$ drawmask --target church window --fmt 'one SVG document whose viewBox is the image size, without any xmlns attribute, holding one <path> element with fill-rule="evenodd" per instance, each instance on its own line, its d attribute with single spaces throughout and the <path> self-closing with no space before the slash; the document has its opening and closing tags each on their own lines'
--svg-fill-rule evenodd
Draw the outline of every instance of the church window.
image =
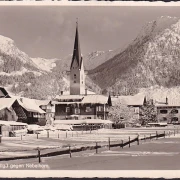
<svg viewBox="0 0 180 180">
<path fill-rule="evenodd" d="M 70 111 L 70 107 L 66 107 L 66 112 L 69 113 Z"/>
<path fill-rule="evenodd" d="M 85 112 L 91 112 L 91 107 L 87 106 Z"/>
<path fill-rule="evenodd" d="M 166 110 L 160 110 L 160 113 L 163 114 L 167 114 L 168 111 Z"/>
<path fill-rule="evenodd" d="M 178 110 L 176 109 L 172 109 L 171 112 L 173 114 L 177 114 L 178 112 Z"/>
</svg>

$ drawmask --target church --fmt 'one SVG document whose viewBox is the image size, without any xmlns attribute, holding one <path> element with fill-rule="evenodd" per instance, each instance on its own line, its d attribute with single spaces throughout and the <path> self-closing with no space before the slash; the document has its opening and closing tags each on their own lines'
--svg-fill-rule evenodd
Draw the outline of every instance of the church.
<svg viewBox="0 0 180 180">
<path fill-rule="evenodd" d="M 87 120 L 92 122 L 93 121 L 97 122 L 98 119 L 105 120 L 109 119 L 108 118 L 108 109 L 110 105 L 111 107 L 111 97 L 106 96 L 93 93 L 89 93 L 85 86 L 85 77 L 86 75 L 83 62 L 83 57 L 82 59 L 80 44 L 78 28 L 78 22 L 76 22 L 76 28 L 74 46 L 72 60 L 70 66 L 70 70 L 69 74 L 70 78 L 70 90 L 68 95 L 63 94 L 63 93 L 56 98 L 54 102 L 55 104 L 55 121 L 60 120 Z"/>
</svg>

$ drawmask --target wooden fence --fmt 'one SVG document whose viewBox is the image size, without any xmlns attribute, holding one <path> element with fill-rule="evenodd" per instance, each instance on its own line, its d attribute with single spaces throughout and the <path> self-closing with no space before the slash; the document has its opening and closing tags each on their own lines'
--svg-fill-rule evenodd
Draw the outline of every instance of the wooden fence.
<svg viewBox="0 0 180 180">
<path fill-rule="evenodd" d="M 76 147 L 72 148 L 69 144 L 67 147 L 69 148 L 62 150 L 53 152 L 43 153 L 42 155 L 39 148 L 37 149 L 38 151 L 37 155 L 33 155 L 22 157 L 3 158 L 0 158 L 0 161 L 18 159 L 23 159 L 34 158 L 38 158 L 38 162 L 40 163 L 41 161 L 41 157 L 47 157 L 60 155 L 69 154 L 70 158 L 74 157 L 73 156 L 72 153 L 84 151 L 89 150 L 95 150 L 96 153 L 98 153 L 98 149 L 103 148 L 107 148 L 107 146 L 109 150 L 114 147 L 118 147 L 123 148 L 126 146 L 129 146 L 129 149 L 133 143 L 136 143 L 138 146 L 140 143 L 140 141 L 144 141 L 149 140 L 161 138 L 168 136 L 174 135 L 179 133 L 179 131 L 177 130 L 166 132 L 160 133 L 156 132 L 155 136 L 150 134 L 149 136 L 145 135 L 143 135 L 145 136 L 140 138 L 139 135 L 135 138 L 131 139 L 129 135 L 128 141 L 120 140 L 120 142 L 119 143 L 111 142 L 111 140 L 112 139 L 108 138 L 108 143 L 103 145 L 98 144 L 98 142 L 95 142 L 95 144 L 90 146 L 86 145 L 84 146 L 86 147 Z"/>
</svg>

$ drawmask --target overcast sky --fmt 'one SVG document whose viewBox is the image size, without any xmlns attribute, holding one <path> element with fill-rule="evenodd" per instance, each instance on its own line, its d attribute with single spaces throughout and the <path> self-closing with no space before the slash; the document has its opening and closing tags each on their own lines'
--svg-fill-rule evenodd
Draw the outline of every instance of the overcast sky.
<svg viewBox="0 0 180 180">
<path fill-rule="evenodd" d="M 17 46 L 31 57 L 56 58 L 62 58 L 67 55 L 72 54 L 74 41 L 76 18 L 79 18 L 79 30 L 82 55 L 97 50 L 110 50 L 120 48 L 133 40 L 142 28 L 144 24 L 155 19 L 160 16 L 173 16 L 180 17 L 180 7 L 107 7 L 78 7 L 76 6 L 40 7 L 31 6 L 27 7 L 7 6 L 0 6 L 0 35 L 8 37 L 14 40 Z"/>
</svg>

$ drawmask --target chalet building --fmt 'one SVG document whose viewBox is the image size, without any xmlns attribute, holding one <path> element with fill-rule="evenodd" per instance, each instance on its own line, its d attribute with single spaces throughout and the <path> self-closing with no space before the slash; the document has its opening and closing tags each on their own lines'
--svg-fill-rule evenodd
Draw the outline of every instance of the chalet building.
<svg viewBox="0 0 180 180">
<path fill-rule="evenodd" d="M 144 106 L 146 102 L 146 97 L 142 94 L 136 94 L 138 95 L 130 96 L 112 96 L 112 102 L 114 106 L 117 102 L 118 102 L 128 107 L 128 112 L 132 114 L 132 119 L 136 120 L 140 120 L 140 118 L 142 106 Z"/>
<path fill-rule="evenodd" d="M 167 98 L 167 97 L 162 100 L 157 100 L 156 99 L 155 104 L 157 111 L 157 118 L 158 122 L 163 123 L 171 123 L 176 124 L 180 123 L 180 98 L 174 97 Z"/>
<path fill-rule="evenodd" d="M 65 120 L 74 119 L 78 120 L 87 119 L 102 119 L 106 120 L 108 117 L 108 108 L 111 104 L 111 96 L 107 97 L 102 95 L 98 95 L 94 93 L 90 94 L 89 93 L 85 87 L 85 80 L 86 72 L 84 68 L 83 59 L 81 54 L 79 37 L 78 28 L 78 23 L 76 23 L 76 29 L 74 47 L 72 59 L 70 67 L 70 73 L 69 71 L 70 79 L 70 90 L 69 95 L 64 95 L 63 93 L 55 99 L 58 102 L 54 102 L 55 106 L 55 120 Z"/>
<path fill-rule="evenodd" d="M 10 95 L 5 89 L 1 87 L 0 90 L 1 97 L 0 100 L 0 112 L 1 116 L 0 120 L 5 120 L 10 121 L 12 120 L 29 124 L 33 124 L 44 125 L 46 124 L 46 115 L 45 117 L 46 112 L 42 110 L 36 102 L 36 100 L 27 98 Z M 16 116 L 14 115 L 15 113 L 16 115 Z"/>
<path fill-rule="evenodd" d="M 71 118 L 80 119 L 107 119 L 108 117 L 108 110 L 109 104 L 108 102 L 110 97 L 106 97 L 102 95 L 70 95 L 68 96 L 61 96 L 55 104 L 56 104 L 55 109 L 55 118 L 56 120 L 65 119 L 73 119 Z"/>
</svg>

